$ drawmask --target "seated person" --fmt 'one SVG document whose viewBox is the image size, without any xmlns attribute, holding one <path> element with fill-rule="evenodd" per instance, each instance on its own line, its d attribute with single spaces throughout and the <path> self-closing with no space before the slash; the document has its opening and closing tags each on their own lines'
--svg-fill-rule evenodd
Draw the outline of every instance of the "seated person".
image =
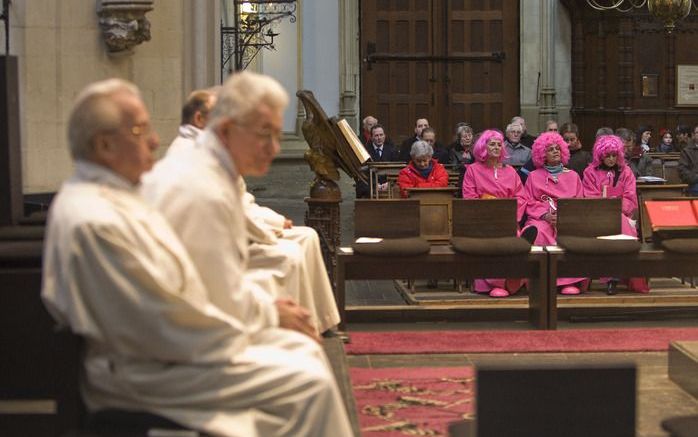
<svg viewBox="0 0 698 437">
<path fill-rule="evenodd" d="M 698 125 L 696 125 L 693 130 L 693 143 L 687 145 L 681 150 L 681 154 L 678 163 L 678 171 L 682 182 L 689 185 L 687 191 L 690 196 L 698 196 Z"/>
<path fill-rule="evenodd" d="M 652 159 L 646 154 L 642 148 L 635 143 L 636 138 L 634 133 L 630 130 L 625 128 L 618 128 L 615 133 L 624 142 L 624 157 L 627 164 L 628 164 L 636 178 L 643 176 L 647 176 L 652 175 Z"/>
<path fill-rule="evenodd" d="M 670 153 L 675 152 L 673 138 L 673 134 L 670 130 L 665 128 L 661 128 L 659 132 L 660 136 L 660 141 L 657 147 L 657 152 L 662 153 Z"/>
<path fill-rule="evenodd" d="M 525 201 L 523 197 L 523 187 L 519 177 L 513 167 L 503 163 L 504 159 L 503 136 L 498 130 L 486 130 L 479 137 L 474 147 L 473 152 L 476 162 L 470 165 L 463 178 L 462 193 L 464 199 L 516 198 L 518 203 L 517 214 L 517 221 L 521 220 L 525 206 Z M 517 292 L 521 286 L 521 281 L 517 280 L 491 279 L 475 279 L 473 283 L 473 291 L 477 293 L 488 293 L 493 297 L 505 297 Z"/>
<path fill-rule="evenodd" d="M 91 84 L 79 94 L 68 120 L 68 137 L 76 172 L 63 186 L 51 205 L 44 251 L 42 297 L 51 315 L 85 340 L 82 394 L 88 410 L 120 409 L 158 414 L 184 426 L 210 434 L 228 437 L 244 435 L 353 435 L 342 402 L 322 349 L 308 336 L 281 327 L 301 326 L 305 319 L 299 308 L 286 302 L 266 307 L 243 288 L 226 290 L 247 310 L 247 318 L 238 318 L 215 304 L 194 263 L 165 218 L 142 202 L 137 190 L 142 174 L 151 168 L 159 141 L 137 88 L 119 78 Z"/>
<path fill-rule="evenodd" d="M 405 168 L 400 171 L 398 178 L 398 185 L 400 189 L 401 198 L 408 198 L 408 188 L 448 187 L 448 174 L 443 165 L 436 160 L 432 158 L 433 152 L 431 145 L 424 141 L 416 141 L 413 145 L 410 153 L 411 161 Z"/>
<path fill-rule="evenodd" d="M 567 165 L 568 168 L 575 171 L 583 180 L 583 175 L 586 168 L 592 161 L 592 153 L 582 149 L 582 144 L 579 138 L 579 131 L 577 125 L 573 123 L 564 123 L 561 128 L 560 133 L 567 144 L 570 151 L 570 158 Z"/>
<path fill-rule="evenodd" d="M 387 141 L 384 126 L 377 124 L 371 128 L 371 142 L 365 147 L 369 154 L 372 162 L 395 162 L 398 158 L 398 154 L 392 143 Z M 356 198 L 368 198 L 371 196 L 369 184 L 360 181 L 356 181 Z M 386 191 L 388 188 L 387 177 L 383 175 L 373 182 L 378 184 L 377 191 Z"/>
<path fill-rule="evenodd" d="M 554 132 L 545 132 L 538 137 L 533 145 L 532 159 L 536 169 L 529 174 L 524 189 L 527 219 L 523 232 L 530 226 L 535 226 L 537 230 L 536 245 L 544 246 L 556 244 L 557 234 L 557 199 L 583 197 L 583 187 L 578 174 L 563 166 L 568 162 L 570 154 L 567 144 L 559 134 Z M 586 286 L 586 278 L 558 278 L 557 284 L 562 294 L 573 295 L 580 293 L 580 287 Z"/>
<path fill-rule="evenodd" d="M 637 238 L 636 221 L 633 217 L 637 214 L 638 205 L 636 191 L 636 181 L 631 169 L 625 164 L 623 142 L 616 135 L 605 135 L 597 138 L 594 147 L 594 158 L 592 164 L 587 167 L 584 173 L 583 188 L 585 197 L 594 198 L 622 198 L 622 215 L 621 219 L 622 233 Z M 629 289 L 644 293 L 648 292 L 649 288 L 644 278 L 632 278 L 629 282 Z M 602 282 L 607 283 L 607 294 L 615 294 L 617 279 L 602 278 Z"/>
<path fill-rule="evenodd" d="M 458 184 L 459 190 L 462 185 L 463 178 L 466 170 L 466 167 L 474 162 L 474 158 L 472 152 L 474 137 L 474 133 L 472 127 L 466 123 L 459 123 L 456 132 L 456 141 L 450 145 L 448 149 L 449 153 L 449 163 L 457 169 L 459 175 Z M 458 193 L 457 197 L 461 197 L 461 193 Z"/>
<path fill-rule="evenodd" d="M 522 126 L 516 123 L 512 123 L 507 126 L 505 134 L 506 135 L 505 146 L 505 163 L 516 166 L 522 166 L 526 164 L 531 157 L 531 149 L 523 144 L 521 141 L 523 130 Z"/>
<path fill-rule="evenodd" d="M 434 150 L 433 157 L 435 159 L 442 164 L 448 164 L 449 156 L 448 149 L 436 141 L 436 133 L 434 129 L 430 127 L 423 129 L 421 140 L 428 143 Z"/>
<path fill-rule="evenodd" d="M 414 134 L 412 134 L 401 143 L 399 151 L 399 155 L 398 160 L 406 163 L 410 161 L 410 156 L 411 148 L 413 143 L 422 139 L 422 130 L 429 127 L 429 123 L 428 119 L 424 118 L 418 118 L 415 123 Z"/>
</svg>

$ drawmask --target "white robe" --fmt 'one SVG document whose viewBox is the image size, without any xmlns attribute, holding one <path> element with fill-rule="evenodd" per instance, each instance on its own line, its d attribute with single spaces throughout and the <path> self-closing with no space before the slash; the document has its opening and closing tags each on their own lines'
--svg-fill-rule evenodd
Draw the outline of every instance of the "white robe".
<svg viewBox="0 0 698 437">
<path fill-rule="evenodd" d="M 253 195 L 247 192 L 244 180 L 240 177 L 247 227 L 251 242 L 250 249 L 249 270 L 261 272 L 253 277 L 259 284 L 274 295 L 291 297 L 311 312 L 314 324 L 320 333 L 337 325 L 340 319 L 332 289 L 321 252 L 319 238 L 315 229 L 303 226 L 294 226 L 289 229 L 284 229 L 285 217 L 269 208 L 258 205 Z"/>
<path fill-rule="evenodd" d="M 162 216 L 144 204 L 130 183 L 105 168 L 86 162 L 76 162 L 76 175 L 64 184 L 51 206 L 45 239 L 42 297 L 48 309 L 57 320 L 86 339 L 85 368 L 82 390 L 88 409 L 118 408 L 147 411 L 167 417 L 184 425 L 220 436 L 350 435 L 350 429 L 333 378 L 321 349 L 301 334 L 273 327 L 250 331 L 249 325 L 214 306 L 187 253 Z"/>
<path fill-rule="evenodd" d="M 321 333 L 337 325 L 340 319 L 333 292 L 322 256 L 318 234 L 311 228 L 295 226 L 291 229 L 283 229 L 285 217 L 269 208 L 258 205 L 253 195 L 248 193 L 244 180 L 237 177 L 244 207 L 246 224 L 250 242 L 247 267 L 244 273 L 245 282 L 255 284 L 257 288 L 266 291 L 272 298 L 289 297 L 311 312 L 316 330 Z M 168 162 L 186 162 L 188 150 L 196 147 L 196 140 L 202 132 L 192 125 L 180 126 L 178 136 L 169 147 L 166 157 Z M 147 198 L 151 197 L 152 185 L 148 181 L 152 177 L 149 173 L 144 179 L 144 193 Z M 182 152 L 183 158 L 175 157 Z"/>
</svg>

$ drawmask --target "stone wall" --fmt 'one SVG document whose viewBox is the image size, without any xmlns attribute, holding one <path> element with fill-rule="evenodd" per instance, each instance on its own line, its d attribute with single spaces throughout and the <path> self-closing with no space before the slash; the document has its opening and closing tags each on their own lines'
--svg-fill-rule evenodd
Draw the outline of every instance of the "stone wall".
<svg viewBox="0 0 698 437">
<path fill-rule="evenodd" d="M 19 58 L 21 125 L 24 193 L 55 191 L 72 170 L 65 132 L 68 115 L 75 95 L 88 83 L 111 77 L 119 77 L 132 81 L 141 88 L 146 105 L 152 113 L 154 128 L 160 133 L 162 144 L 168 144 L 176 134 L 184 92 L 183 87 L 183 24 L 182 0 L 154 0 L 154 10 L 146 14 L 151 24 L 151 40 L 135 47 L 132 55 L 108 56 L 98 26 L 97 1 L 85 0 L 13 0 L 11 6 L 11 53 Z"/>
</svg>

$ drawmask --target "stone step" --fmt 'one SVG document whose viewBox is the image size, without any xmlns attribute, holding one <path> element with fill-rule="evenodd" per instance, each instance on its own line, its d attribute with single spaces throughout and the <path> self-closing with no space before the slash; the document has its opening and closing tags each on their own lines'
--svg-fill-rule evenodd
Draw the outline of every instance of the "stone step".
<svg viewBox="0 0 698 437">
<path fill-rule="evenodd" d="M 698 341 L 677 341 L 671 343 L 668 354 L 668 370 L 669 378 L 683 389 L 694 397 L 698 399 Z"/>
</svg>

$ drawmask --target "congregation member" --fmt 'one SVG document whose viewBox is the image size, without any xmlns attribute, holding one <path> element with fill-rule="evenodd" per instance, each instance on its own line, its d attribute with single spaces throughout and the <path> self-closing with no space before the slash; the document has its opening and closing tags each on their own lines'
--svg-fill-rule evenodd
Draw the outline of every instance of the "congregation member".
<svg viewBox="0 0 698 437">
<path fill-rule="evenodd" d="M 698 125 L 696 125 L 693 130 L 693 142 L 682 149 L 678 165 L 678 169 L 681 180 L 683 183 L 688 184 L 687 193 L 691 196 L 698 196 Z"/>
<path fill-rule="evenodd" d="M 313 325 L 320 334 L 328 331 L 339 323 L 339 315 L 322 256 L 318 235 L 312 228 L 301 226 L 294 226 L 291 220 L 269 208 L 258 205 L 254 196 L 248 192 L 243 177 L 238 178 L 243 199 L 246 227 L 250 244 L 246 277 L 275 297 L 289 297 L 311 313 Z M 197 139 L 208 121 L 208 116 L 216 100 L 215 93 L 209 90 L 198 90 L 191 93 L 183 107 L 182 114 L 183 119 L 178 135 L 168 149 L 167 156 L 171 157 L 180 151 L 197 147 Z M 146 198 L 150 197 L 149 189 L 154 185 L 149 183 L 150 174 L 145 174 L 143 190 Z"/>
<path fill-rule="evenodd" d="M 637 238 L 636 219 L 638 208 L 636 189 L 636 180 L 631 169 L 625 162 L 624 155 L 624 145 L 621 139 L 614 135 L 604 135 L 596 139 L 593 151 L 594 156 L 593 161 L 585 170 L 583 181 L 584 197 L 593 198 L 622 198 L 621 233 Z M 628 281 L 628 289 L 643 293 L 650 292 L 645 278 L 632 278 Z M 616 293 L 616 286 L 619 280 L 615 278 L 602 278 L 602 282 L 607 285 L 607 293 L 611 295 Z"/>
<path fill-rule="evenodd" d="M 378 124 L 378 120 L 374 116 L 369 115 L 362 120 L 362 143 L 366 146 L 369 144 L 372 138 L 371 135 L 371 131 L 372 127 Z"/>
<path fill-rule="evenodd" d="M 510 123 L 520 125 L 522 132 L 520 139 L 520 142 L 525 146 L 530 149 L 532 145 L 536 138 L 536 137 L 530 134 L 527 130 L 527 125 L 525 119 L 519 115 L 512 118 Z"/>
<path fill-rule="evenodd" d="M 662 153 L 671 153 L 675 151 L 674 146 L 673 135 L 671 131 L 665 128 L 661 128 L 659 132 L 660 136 L 660 142 L 657 147 L 655 151 Z"/>
<path fill-rule="evenodd" d="M 652 160 L 648 155 L 644 153 L 643 149 L 635 143 L 636 138 L 634 133 L 630 130 L 626 128 L 618 128 L 615 133 L 623 141 L 624 147 L 624 156 L 626 163 L 631 169 L 635 177 L 647 176 L 652 174 Z"/>
<path fill-rule="evenodd" d="M 68 119 L 68 139 L 75 168 L 73 176 L 63 184 L 50 209 L 44 251 L 42 297 L 51 315 L 85 340 L 81 390 L 88 411 L 117 409 L 157 414 L 186 427 L 219 436 L 294 435 L 305 436 L 352 435 L 336 384 L 320 346 L 307 336 L 278 327 L 301 322 L 304 318 L 290 306 L 274 311 L 257 311 L 260 303 L 236 284 L 225 290 L 223 298 L 235 303 L 235 313 L 219 306 L 182 243 L 164 218 L 141 200 L 137 190 L 142 174 L 152 167 L 159 142 L 138 89 L 126 81 L 112 79 L 92 84 L 78 94 Z M 208 245 L 218 240 L 214 217 L 187 210 L 199 219 L 192 227 L 203 229 L 199 245 L 209 251 L 208 260 L 215 264 L 224 253 Z M 239 278 L 241 263 L 235 262 L 215 271 L 212 280 L 227 275 L 227 267 Z M 257 130 L 241 132 L 249 149 L 258 148 Z M 231 171 L 242 172 L 250 162 L 229 162 Z M 208 160 L 226 159 L 223 147 Z M 207 185 L 208 192 L 221 192 L 216 185 Z M 224 199 L 238 205 L 237 197 Z M 168 199 L 176 203 L 180 192 Z M 233 136 L 225 136 L 222 141 L 229 142 Z"/>
<path fill-rule="evenodd" d="M 531 149 L 521 142 L 523 131 L 522 125 L 512 122 L 506 128 L 505 133 L 506 137 L 504 145 L 505 145 L 505 155 L 506 157 L 504 163 L 519 167 L 525 165 L 531 157 Z"/>
<path fill-rule="evenodd" d="M 182 108 L 181 123 L 178 129 L 178 135 L 167 149 L 168 153 L 175 153 L 181 148 L 187 148 L 196 139 L 206 126 L 209 114 L 215 102 L 215 93 L 208 90 L 194 90 L 187 98 L 185 103 Z"/>
<path fill-rule="evenodd" d="M 681 152 L 685 147 L 689 145 L 691 141 L 692 131 L 690 126 L 685 124 L 679 124 L 676 129 L 675 140 L 674 148 L 676 152 Z"/>
<path fill-rule="evenodd" d="M 583 197 L 583 190 L 581 181 L 577 173 L 563 166 L 569 161 L 570 153 L 567 144 L 559 134 L 554 132 L 545 132 L 538 137 L 533 145 L 532 159 L 536 169 L 529 174 L 524 190 L 527 220 L 524 227 L 524 233 L 529 226 L 535 226 L 537 230 L 535 244 L 543 246 L 556 244 L 557 236 L 557 200 L 561 198 L 570 198 Z M 557 285 L 561 294 L 570 295 L 580 294 L 580 288 L 586 286 L 586 280 L 582 278 L 558 278 Z"/>
<path fill-rule="evenodd" d="M 550 132 L 558 132 L 558 125 L 557 121 L 551 119 L 551 120 L 546 121 L 546 127 L 545 131 Z"/>
<path fill-rule="evenodd" d="M 412 146 L 410 163 L 404 168 L 400 172 L 398 176 L 398 183 L 401 197 L 408 198 L 408 188 L 427 188 L 448 187 L 448 174 L 443 165 L 433 158 L 433 149 L 431 145 L 425 141 L 417 141 Z"/>
<path fill-rule="evenodd" d="M 468 166 L 474 162 L 474 157 L 472 151 L 474 139 L 474 133 L 472 127 L 466 123 L 458 123 L 456 130 L 456 140 L 449 148 L 449 164 L 456 168 L 458 172 L 458 186 L 459 192 L 455 194 L 457 197 L 461 197 L 460 188 L 461 190 L 464 175 Z"/>
<path fill-rule="evenodd" d="M 399 161 L 405 162 L 409 162 L 410 158 L 411 148 L 413 143 L 422 139 L 421 135 L 424 129 L 429 127 L 429 123 L 428 119 L 424 118 L 420 118 L 416 120 L 413 135 L 407 138 L 402 142 L 398 153 L 399 155 Z"/>
<path fill-rule="evenodd" d="M 505 153 L 503 146 L 504 139 L 501 133 L 495 130 L 486 130 L 479 137 L 472 151 L 476 161 L 468 167 L 463 179 L 462 188 L 462 194 L 464 199 L 480 199 L 513 198 L 517 200 L 517 222 L 521 220 L 525 207 L 525 200 L 523 196 L 523 186 L 515 169 L 504 163 Z M 473 284 L 473 291 L 477 293 L 487 293 L 492 297 L 506 297 L 517 292 L 522 285 L 520 280 L 488 279 L 474 279 Z M 535 240 L 535 235 L 530 235 L 531 231 L 536 232 L 532 226 L 529 230 L 529 237 L 531 241 Z"/>
<path fill-rule="evenodd" d="M 427 143 L 432 147 L 433 151 L 433 158 L 437 160 L 440 164 L 448 164 L 449 154 L 448 149 L 439 143 L 436 139 L 436 132 L 432 127 L 428 127 L 422 130 L 421 140 Z M 412 160 L 411 151 L 410 151 L 410 157 Z"/>
<path fill-rule="evenodd" d="M 384 127 L 379 124 L 375 124 L 371 129 L 371 142 L 365 147 L 369 154 L 372 162 L 393 162 L 398 160 L 398 151 L 396 151 L 392 143 L 386 142 L 386 135 Z M 362 181 L 356 181 L 356 198 L 369 198 L 371 194 L 369 184 Z M 378 177 L 376 190 L 379 192 L 387 192 L 388 186 L 387 176 L 383 175 Z"/>
<path fill-rule="evenodd" d="M 569 169 L 573 170 L 582 178 L 586 168 L 592 161 L 592 153 L 582 149 L 582 144 L 579 138 L 579 130 L 577 125 L 573 123 L 563 123 L 560 133 L 567 144 L 570 152 L 570 157 L 567 166 Z"/>
<path fill-rule="evenodd" d="M 643 154 L 649 152 L 653 149 L 650 144 L 651 139 L 652 135 L 652 128 L 648 126 L 640 126 L 637 131 L 636 139 L 637 139 L 639 146 L 642 150 Z"/>
<path fill-rule="evenodd" d="M 608 127 L 602 127 L 598 128 L 595 134 L 595 138 L 597 138 L 603 135 L 614 135 L 614 131 L 612 128 Z"/>
</svg>

